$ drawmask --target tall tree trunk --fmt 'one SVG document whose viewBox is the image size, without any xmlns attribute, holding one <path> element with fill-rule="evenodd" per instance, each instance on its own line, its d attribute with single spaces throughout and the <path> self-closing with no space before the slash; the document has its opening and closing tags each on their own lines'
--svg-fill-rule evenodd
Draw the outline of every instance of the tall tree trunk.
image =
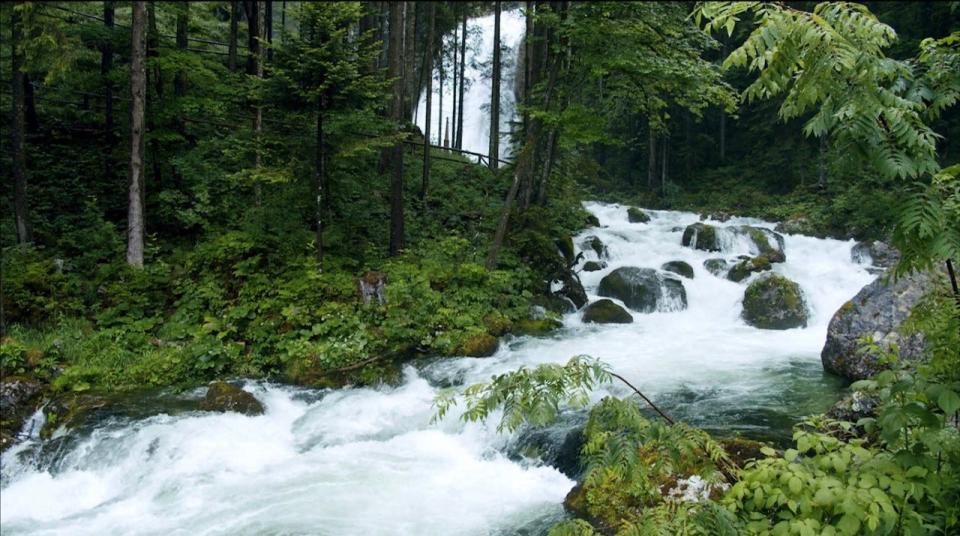
<svg viewBox="0 0 960 536">
<path fill-rule="evenodd" d="M 26 132 L 31 134 L 39 131 L 39 120 L 36 107 L 36 102 L 34 88 L 28 73 L 23 73 L 24 81 L 25 110 L 26 122 Z"/>
<path fill-rule="evenodd" d="M 258 96 L 254 109 L 253 125 L 255 140 L 255 167 L 259 169 L 262 165 L 262 158 L 261 154 L 262 144 L 263 107 Z M 257 29 L 258 33 L 254 40 L 257 44 L 256 50 L 253 56 L 253 65 L 255 74 L 258 79 L 262 80 L 264 76 L 264 48 L 261 44 L 266 38 L 266 24 L 258 24 Z M 266 21 L 266 2 L 262 0 L 255 3 L 257 10 L 256 20 L 260 21 Z M 258 180 L 254 185 L 256 206 L 262 206 L 262 186 Z"/>
<path fill-rule="evenodd" d="M 316 226 L 316 258 L 318 266 L 322 270 L 324 250 L 323 238 L 324 224 L 323 211 L 327 196 L 326 191 L 327 175 L 324 119 L 326 100 L 324 95 L 318 105 L 316 124 L 315 184 L 316 192 L 315 210 Z"/>
<path fill-rule="evenodd" d="M 230 25 L 228 42 L 228 66 L 231 71 L 236 71 L 237 67 L 238 24 L 239 18 L 239 0 L 231 0 L 230 5 Z"/>
<path fill-rule="evenodd" d="M 443 95 L 445 71 L 444 72 L 443 49 L 443 41 L 442 36 L 439 42 L 440 47 L 437 54 L 438 62 L 437 61 L 438 83 L 438 104 L 437 127 L 437 144 L 438 146 L 442 145 L 443 121 L 444 114 L 443 107 Z"/>
<path fill-rule="evenodd" d="M 430 150 L 432 93 L 433 89 L 432 80 L 432 74 L 427 77 L 427 82 L 425 100 L 425 110 L 423 160 L 422 181 L 420 193 L 420 200 L 423 201 L 426 197 L 428 189 L 431 168 L 430 163 Z M 436 4 L 430 1 L 427 28 L 427 36 L 424 54 L 425 68 L 428 73 L 432 73 L 433 45 L 435 29 L 436 11 Z"/>
<path fill-rule="evenodd" d="M 647 185 L 649 190 L 653 191 L 656 185 L 657 167 L 657 135 L 653 128 L 651 121 L 648 119 L 647 125 L 648 135 L 648 169 Z"/>
<path fill-rule="evenodd" d="M 458 77 L 459 73 L 458 66 L 458 49 L 457 45 L 458 41 L 458 28 L 454 27 L 453 46 L 451 51 L 452 65 L 452 105 L 451 109 L 452 121 L 452 125 L 455 132 L 458 106 Z M 455 137 L 456 135 L 454 131 L 449 138 L 455 142 Z"/>
<path fill-rule="evenodd" d="M 114 177 L 112 156 L 115 140 L 114 127 L 113 84 L 110 78 L 113 61 L 113 34 L 115 11 L 115 2 L 107 0 L 103 5 L 103 14 L 104 22 L 107 32 L 107 38 L 103 45 L 101 52 L 101 75 L 103 83 L 104 93 L 105 121 L 104 127 L 105 133 L 104 157 L 103 161 L 104 171 L 104 177 Z"/>
<path fill-rule="evenodd" d="M 459 109 L 457 113 L 457 117 L 456 138 L 455 145 L 457 149 L 462 149 L 463 133 L 464 101 L 465 87 L 465 57 L 467 34 L 467 10 L 464 8 L 461 23 L 461 31 L 462 37 L 460 45 L 460 68 L 459 77 L 460 81 L 459 94 Z"/>
<path fill-rule="evenodd" d="M 492 245 L 485 263 L 486 270 L 492 270 L 496 268 L 498 256 L 504 242 L 509 223 L 510 214 L 521 184 L 526 181 L 530 180 L 529 176 L 533 171 L 535 148 L 538 143 L 542 127 L 542 120 L 534 119 L 531 123 L 526 135 L 525 141 L 519 153 L 515 167 L 513 181 L 504 202 Z M 543 104 L 544 109 L 548 109 L 551 102 L 559 68 L 559 58 L 553 57 L 551 63 Z"/>
<path fill-rule="evenodd" d="M 818 163 L 819 171 L 818 184 L 821 189 L 823 189 L 827 187 L 828 171 L 827 167 L 828 159 L 829 141 L 828 136 L 825 132 L 819 139 L 819 146 Z"/>
<path fill-rule="evenodd" d="M 726 113 L 722 108 L 720 111 L 719 136 L 720 140 L 719 145 L 719 155 L 721 163 L 725 162 L 726 158 Z"/>
<path fill-rule="evenodd" d="M 544 207 L 547 203 L 547 187 L 552 170 L 556 149 L 558 137 L 556 126 L 549 131 L 546 147 L 547 152 L 545 156 L 537 196 L 537 203 Z"/>
<path fill-rule="evenodd" d="M 143 166 L 145 103 L 146 83 L 145 52 L 146 45 L 145 10 L 145 1 L 133 1 L 131 41 L 131 61 L 130 86 L 131 96 L 130 119 L 130 143 L 128 213 L 127 244 L 126 260 L 130 266 L 143 267 L 145 218 L 144 211 L 144 185 Z"/>
<path fill-rule="evenodd" d="M 392 2 L 389 6 L 390 21 L 389 28 L 390 40 L 388 70 L 388 76 L 394 80 L 392 85 L 391 116 L 399 126 L 404 117 L 403 106 L 403 68 L 402 64 L 403 30 L 403 7 L 399 2 Z M 403 142 L 399 139 L 391 149 L 392 156 L 391 197 L 391 212 L 389 254 L 393 256 L 398 255 L 404 247 L 405 232 L 404 227 L 403 186 Z"/>
<path fill-rule="evenodd" d="M 156 17 L 156 2 L 151 0 L 147 4 L 147 48 L 146 53 L 147 57 L 155 58 L 159 56 L 159 34 Z M 155 138 L 151 140 L 150 146 L 152 157 L 153 178 L 158 188 L 163 184 L 162 173 L 162 162 L 159 141 Z M 152 79 L 158 103 L 162 102 L 164 97 L 164 88 L 161 68 L 158 61 L 148 77 L 152 75 Z M 156 128 L 155 122 L 156 118 L 155 114 L 146 127 L 148 131 Z M 140 195 L 145 195 L 143 190 Z"/>
<path fill-rule="evenodd" d="M 12 45 L 11 56 L 12 123 L 11 130 L 12 170 L 14 181 L 14 201 L 15 223 L 18 243 L 25 244 L 32 241 L 32 234 L 28 217 L 27 195 L 26 190 L 27 186 L 24 139 L 25 127 L 25 109 L 24 94 L 25 90 L 23 69 L 24 65 L 24 58 L 18 47 L 23 39 L 22 26 L 20 12 L 16 7 L 11 10 Z"/>
<path fill-rule="evenodd" d="M 264 6 L 264 24 L 265 30 L 264 35 L 264 39 L 267 45 L 271 45 L 273 41 L 273 9 L 272 0 L 266 0 L 263 2 Z M 272 61 L 273 57 L 273 50 L 271 46 L 266 46 L 266 57 L 267 61 Z"/>
<path fill-rule="evenodd" d="M 525 32 L 523 40 L 524 48 L 523 52 L 524 56 L 523 65 L 523 82 L 522 101 L 524 105 L 529 104 L 532 80 L 532 75 L 531 71 L 533 63 L 531 56 L 533 47 L 532 43 L 534 32 L 533 7 L 534 3 L 529 0 L 525 1 Z M 523 113 L 522 122 L 523 131 L 526 132 L 529 122 L 529 112 L 525 109 Z"/>
<path fill-rule="evenodd" d="M 418 90 L 415 73 L 417 65 L 416 58 L 416 2 L 410 1 L 404 2 L 405 14 L 404 43 L 404 60 L 403 58 L 405 87 L 404 96 L 404 108 L 407 114 L 412 114 L 416 104 L 413 100 L 418 97 Z"/>
<path fill-rule="evenodd" d="M 176 20 L 176 43 L 177 49 L 185 55 L 188 47 L 187 30 L 189 15 L 189 2 L 182 2 L 177 6 L 178 10 Z M 174 93 L 177 98 L 182 97 L 186 95 L 187 78 L 186 71 L 182 68 L 177 70 L 174 82 Z"/>
<path fill-rule="evenodd" d="M 260 52 L 260 43 L 258 38 L 261 34 L 260 29 L 262 19 L 260 16 L 260 4 L 263 0 L 244 0 L 244 6 L 247 18 L 248 28 L 248 44 L 247 73 L 251 75 L 256 75 L 257 71 L 257 65 Z"/>
<path fill-rule="evenodd" d="M 281 7 L 281 42 L 285 41 L 286 27 L 286 4 L 287 4 L 286 0 L 282 0 Z"/>
<path fill-rule="evenodd" d="M 492 76 L 490 112 L 490 123 L 489 152 L 490 165 L 491 169 L 497 169 L 499 162 L 499 142 L 500 96 L 501 61 L 500 54 L 500 30 L 501 8 L 500 0 L 496 0 L 495 5 L 494 34 Z"/>
<path fill-rule="evenodd" d="M 668 161 L 669 139 L 667 136 L 662 137 L 660 146 L 661 150 L 661 171 L 659 189 L 660 193 L 663 193 L 668 179 Z"/>
</svg>

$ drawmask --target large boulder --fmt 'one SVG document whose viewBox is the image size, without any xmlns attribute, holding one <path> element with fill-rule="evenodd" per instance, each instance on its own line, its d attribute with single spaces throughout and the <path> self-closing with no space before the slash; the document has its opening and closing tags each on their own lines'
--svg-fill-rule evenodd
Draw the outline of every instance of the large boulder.
<svg viewBox="0 0 960 536">
<path fill-rule="evenodd" d="M 633 318 L 631 314 L 610 299 L 602 299 L 588 305 L 584 310 L 582 318 L 583 322 L 590 323 L 633 323 Z"/>
<path fill-rule="evenodd" d="M 662 270 L 674 273 L 690 279 L 694 279 L 694 270 L 687 262 L 678 260 L 676 261 L 671 261 L 664 263 L 661 267 Z"/>
<path fill-rule="evenodd" d="M 703 265 L 706 270 L 715 276 L 719 276 L 729 269 L 729 263 L 725 259 L 719 258 L 712 258 L 704 261 Z"/>
<path fill-rule="evenodd" d="M 486 332 L 469 333 L 459 344 L 456 353 L 460 355 L 472 357 L 488 357 L 493 355 L 497 350 L 499 346 L 499 342 L 498 338 Z"/>
<path fill-rule="evenodd" d="M 556 239 L 555 243 L 567 266 L 574 264 L 576 258 L 575 255 L 575 250 L 572 238 L 569 234 Z"/>
<path fill-rule="evenodd" d="M 698 222 L 687 226 L 684 231 L 682 237 L 682 244 L 683 246 L 705 251 L 720 251 L 721 249 L 717 233 L 717 228 L 711 225 Z"/>
<path fill-rule="evenodd" d="M 855 244 L 851 251 L 851 260 L 856 263 L 872 265 L 878 272 L 891 267 L 899 261 L 900 253 L 893 247 L 881 241 L 866 241 Z"/>
<path fill-rule="evenodd" d="M 535 307 L 540 307 L 547 311 L 559 314 L 566 314 L 575 311 L 576 307 L 571 300 L 563 296 L 553 293 L 542 295 L 537 295 L 530 299 L 530 304 Z"/>
<path fill-rule="evenodd" d="M 747 288 L 744 295 L 742 316 L 748 324 L 763 329 L 788 329 L 807 326 L 807 307 L 800 287 L 794 282 L 782 276 L 774 274 L 768 274 L 753 281 Z"/>
<path fill-rule="evenodd" d="M 43 385 L 30 379 L 13 376 L 9 376 L 0 381 L 0 453 L 16 442 L 21 429 L 24 423 L 36 409 L 40 396 L 43 391 Z"/>
<path fill-rule="evenodd" d="M 607 263 L 604 261 L 588 261 L 584 263 L 582 270 L 588 272 L 599 271 L 607 267 Z"/>
<path fill-rule="evenodd" d="M 248 415 L 259 415 L 264 413 L 264 407 L 253 395 L 239 387 L 222 381 L 210 383 L 205 397 L 201 403 L 200 408 L 206 411 L 229 412 L 236 412 Z"/>
<path fill-rule="evenodd" d="M 656 270 L 650 268 L 622 267 L 613 271 L 602 279 L 598 288 L 598 295 L 619 299 L 632 310 L 645 313 L 656 311 L 674 311 L 686 309 L 687 304 L 686 293 L 681 281 L 661 274 Z"/>
<path fill-rule="evenodd" d="M 561 288 L 557 291 L 554 294 L 570 301 L 575 307 L 575 309 L 580 309 L 587 303 L 588 299 L 585 290 L 576 275 L 571 273 L 565 273 L 560 280 L 562 284 Z"/>
<path fill-rule="evenodd" d="M 583 239 L 580 243 L 581 248 L 585 251 L 590 250 L 594 251 L 599 259 L 607 258 L 609 255 L 607 248 L 600 238 L 594 235 L 589 235 Z"/>
<path fill-rule="evenodd" d="M 861 352 L 861 338 L 867 336 L 884 349 L 889 349 L 895 344 L 899 347 L 899 359 L 908 361 L 920 359 L 925 351 L 922 335 L 918 333 L 906 334 L 900 332 L 902 324 L 909 316 L 912 309 L 929 289 L 935 285 L 937 276 L 932 272 L 918 272 L 891 282 L 882 277 L 867 285 L 835 313 L 828 327 L 826 342 L 820 355 L 824 369 L 851 380 L 866 379 L 884 368 L 876 355 Z"/>
<path fill-rule="evenodd" d="M 779 233 L 817 236 L 811 224 L 807 218 L 800 216 L 801 217 L 792 218 L 777 224 L 773 230 Z"/>
<path fill-rule="evenodd" d="M 650 221 L 650 216 L 640 209 L 635 207 L 630 207 L 627 211 L 628 221 L 631 223 L 646 223 Z"/>
<path fill-rule="evenodd" d="M 752 274 L 771 270 L 771 263 L 765 255 L 761 255 L 756 257 L 743 260 L 731 267 L 726 276 L 730 281 L 739 282 L 747 278 Z"/>
<path fill-rule="evenodd" d="M 729 231 L 737 235 L 748 237 L 752 245 L 751 249 L 759 255 L 763 255 L 767 257 L 770 262 L 785 262 L 784 247 L 785 242 L 782 235 L 766 228 L 753 226 L 741 225 L 741 226 L 729 227 Z"/>
</svg>

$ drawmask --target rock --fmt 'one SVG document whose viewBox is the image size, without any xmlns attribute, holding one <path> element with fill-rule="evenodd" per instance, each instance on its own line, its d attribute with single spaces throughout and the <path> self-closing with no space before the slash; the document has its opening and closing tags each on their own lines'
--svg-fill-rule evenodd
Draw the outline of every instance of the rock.
<svg viewBox="0 0 960 536">
<path fill-rule="evenodd" d="M 541 319 L 525 319 L 517 321 L 514 325 L 513 332 L 518 335 L 543 335 L 554 331 L 563 326 L 562 322 L 553 318 L 548 317 Z"/>
<path fill-rule="evenodd" d="M 600 223 L 598 218 L 592 214 L 588 214 L 585 220 L 586 227 L 600 227 Z"/>
<path fill-rule="evenodd" d="M 782 276 L 774 274 L 768 274 L 752 282 L 745 291 L 742 316 L 748 324 L 762 329 L 777 329 L 781 330 L 807 326 L 807 307 L 800 287 L 794 282 Z"/>
<path fill-rule="evenodd" d="M 860 352 L 862 337 L 868 336 L 883 349 L 889 349 L 895 342 L 899 348 L 899 358 L 904 361 L 917 361 L 924 355 L 924 345 L 922 335 L 918 333 L 907 335 L 901 334 L 898 330 L 925 293 L 937 284 L 935 272 L 916 272 L 892 282 L 879 278 L 862 289 L 835 313 L 829 324 L 826 341 L 821 356 L 824 369 L 851 380 L 858 380 L 870 377 L 885 367 L 878 361 L 878 356 Z"/>
<path fill-rule="evenodd" d="M 568 493 L 564 499 L 563 504 L 565 510 L 577 518 L 584 519 L 591 519 L 586 491 L 582 483 L 578 482 Z"/>
<path fill-rule="evenodd" d="M 866 241 L 855 244 L 851 251 L 851 260 L 856 263 L 861 264 L 870 264 L 879 271 L 892 267 L 900 260 L 900 253 L 891 246 L 881 241 Z"/>
<path fill-rule="evenodd" d="M 581 283 L 575 274 L 567 273 L 562 276 L 561 282 L 563 283 L 561 288 L 553 294 L 567 299 L 572 302 L 576 309 L 580 309 L 587 303 L 588 299 L 585 291 Z"/>
<path fill-rule="evenodd" d="M 728 269 L 728 263 L 725 259 L 717 258 L 711 258 L 713 259 L 708 259 L 703 262 L 704 268 L 714 275 L 719 276 Z"/>
<path fill-rule="evenodd" d="M 876 411 L 879 405 L 880 401 L 878 396 L 860 391 L 855 391 L 837 402 L 826 414 L 829 418 L 837 420 L 857 423 L 860 419 L 876 417 Z"/>
<path fill-rule="evenodd" d="M 586 411 L 562 411 L 553 423 L 545 426 L 529 427 L 522 428 L 515 441 L 508 450 L 511 459 L 525 458 L 539 458 L 545 464 L 556 468 L 571 479 L 579 479 L 583 470 L 580 459 L 580 452 L 584 443 L 583 431 L 586 419 Z"/>
<path fill-rule="evenodd" d="M 576 310 L 576 306 L 567 298 L 561 295 L 550 293 L 552 294 L 534 296 L 530 301 L 531 305 L 540 307 L 548 311 L 558 314 L 566 314 Z"/>
<path fill-rule="evenodd" d="M 253 395 L 239 387 L 222 381 L 210 383 L 205 397 L 200 406 L 203 411 L 236 412 L 248 415 L 259 415 L 264 413 L 264 407 Z"/>
<path fill-rule="evenodd" d="M 723 211 L 719 212 L 704 214 L 700 215 L 700 221 L 711 220 L 721 222 L 726 222 L 733 216 Z"/>
<path fill-rule="evenodd" d="M 684 231 L 684 227 L 679 226 L 675 226 L 671 228 L 671 232 L 682 232 Z"/>
<path fill-rule="evenodd" d="M 36 410 L 40 395 L 44 389 L 42 384 L 31 379 L 9 376 L 0 381 L 0 452 L 13 445 L 17 440 L 24 423 Z"/>
<path fill-rule="evenodd" d="M 665 263 L 661 266 L 662 270 L 675 273 L 684 277 L 692 279 L 694 278 L 694 269 L 686 262 L 677 260 L 679 261 L 672 261 Z"/>
<path fill-rule="evenodd" d="M 46 421 L 40 432 L 40 437 L 45 440 L 50 438 L 58 428 L 72 429 L 78 427 L 94 414 L 109 407 L 113 401 L 102 395 L 97 393 L 80 392 L 82 393 L 68 393 L 57 397 L 47 403 L 44 407 Z"/>
<path fill-rule="evenodd" d="M 796 217 L 777 224 L 774 229 L 776 232 L 788 234 L 793 234 L 814 235 L 812 228 L 808 219 L 804 217 Z"/>
<path fill-rule="evenodd" d="M 665 277 L 652 268 L 622 267 L 613 271 L 602 279 L 597 290 L 600 296 L 616 298 L 624 302 L 626 306 L 635 311 L 646 313 L 656 311 L 674 311 L 686 309 L 687 303 L 685 290 L 681 281 L 670 277 Z"/>
<path fill-rule="evenodd" d="M 719 251 L 721 250 L 717 235 L 716 227 L 702 223 L 694 223 L 685 228 L 682 238 L 682 245 L 686 247 L 691 247 L 695 249 L 707 251 Z"/>
<path fill-rule="evenodd" d="M 631 223 L 646 223 L 650 221 L 650 217 L 645 212 L 638 208 L 634 207 L 629 207 L 627 211 L 628 221 Z"/>
<path fill-rule="evenodd" d="M 602 270 L 608 266 L 606 262 L 602 261 L 586 261 L 583 266 L 583 271 L 590 272 Z"/>
<path fill-rule="evenodd" d="M 554 241 L 561 255 L 566 262 L 566 266 L 574 265 L 575 251 L 573 240 L 571 236 L 566 235 Z"/>
<path fill-rule="evenodd" d="M 765 255 L 760 256 L 739 262 L 732 267 L 727 274 L 727 277 L 730 281 L 739 282 L 747 278 L 754 273 L 770 270 L 772 267 L 770 262 Z"/>
<path fill-rule="evenodd" d="M 748 236 L 753 244 L 753 247 L 759 255 L 766 255 L 771 262 L 785 262 L 784 247 L 784 238 L 780 234 L 765 228 L 759 227 L 742 225 L 728 228 L 730 231 L 739 235 L 744 235 Z"/>
<path fill-rule="evenodd" d="M 588 305 L 584 310 L 582 318 L 583 322 L 590 323 L 633 323 L 633 318 L 631 314 L 610 299 L 602 299 Z"/>
<path fill-rule="evenodd" d="M 719 438 L 718 441 L 726 452 L 733 463 L 738 467 L 743 468 L 747 462 L 754 460 L 761 460 L 766 457 L 760 450 L 768 445 L 761 442 L 740 437 L 730 437 L 728 438 Z"/>
<path fill-rule="evenodd" d="M 597 236 L 591 235 L 583 239 L 580 243 L 582 250 L 590 250 L 594 251 L 599 259 L 608 258 L 609 256 L 607 248 L 602 241 Z"/>
</svg>

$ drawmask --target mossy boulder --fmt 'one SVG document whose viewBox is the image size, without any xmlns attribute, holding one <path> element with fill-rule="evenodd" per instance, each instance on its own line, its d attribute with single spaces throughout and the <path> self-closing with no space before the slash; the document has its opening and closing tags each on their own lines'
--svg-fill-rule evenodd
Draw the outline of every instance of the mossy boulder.
<svg viewBox="0 0 960 536">
<path fill-rule="evenodd" d="M 772 265 L 766 256 L 761 255 L 756 257 L 741 261 L 731 267 L 726 276 L 730 281 L 739 282 L 747 278 L 752 274 L 772 270 Z"/>
<path fill-rule="evenodd" d="M 650 221 L 650 216 L 640 209 L 635 207 L 630 207 L 627 211 L 628 221 L 631 223 L 646 223 Z"/>
<path fill-rule="evenodd" d="M 24 423 L 37 409 L 44 387 L 41 383 L 29 378 L 14 376 L 6 376 L 0 383 L 0 453 L 4 450 L 15 443 L 18 435 Z"/>
<path fill-rule="evenodd" d="M 576 274 L 569 272 L 564 274 L 560 279 L 562 285 L 560 289 L 554 294 L 568 300 L 578 309 L 582 308 L 587 303 L 588 298 L 582 284 Z"/>
<path fill-rule="evenodd" d="M 776 329 L 781 330 L 807 326 L 808 317 L 807 306 L 800 288 L 798 284 L 782 276 L 775 274 L 768 274 L 752 282 L 745 291 L 742 316 L 748 324 L 763 329 Z"/>
<path fill-rule="evenodd" d="M 585 251 L 590 250 L 594 251 L 599 259 L 608 258 L 609 254 L 606 246 L 600 238 L 594 235 L 591 235 L 584 238 L 580 243 L 581 248 Z"/>
<path fill-rule="evenodd" d="M 694 279 L 694 271 L 691 265 L 684 261 L 676 260 L 678 261 L 671 261 L 664 263 L 661 267 L 662 270 L 674 273 L 690 279 Z"/>
<path fill-rule="evenodd" d="M 733 232 L 741 235 L 745 235 L 749 237 L 757 254 L 766 256 L 770 262 L 785 262 L 784 246 L 785 242 L 783 236 L 775 232 L 765 228 L 752 226 L 738 226 L 730 228 Z"/>
<path fill-rule="evenodd" d="M 585 219 L 585 223 L 587 227 L 600 227 L 600 223 L 598 218 L 592 214 L 588 214 Z"/>
<path fill-rule="evenodd" d="M 721 249 L 718 239 L 717 228 L 711 225 L 698 222 L 687 226 L 684 230 L 682 237 L 682 244 L 683 246 L 705 251 L 720 251 Z"/>
<path fill-rule="evenodd" d="M 851 260 L 856 263 L 870 266 L 871 271 L 878 273 L 896 264 L 900 260 L 900 255 L 899 251 L 884 242 L 871 240 L 855 244 L 851 251 Z"/>
<path fill-rule="evenodd" d="M 728 455 L 731 461 L 738 467 L 742 468 L 749 462 L 755 460 L 761 460 L 767 457 L 760 450 L 769 445 L 761 442 L 740 437 L 729 437 L 727 438 L 719 438 L 718 441 Z"/>
<path fill-rule="evenodd" d="M 206 395 L 200 405 L 201 410 L 220 412 L 235 412 L 247 415 L 260 415 L 264 413 L 264 407 L 253 395 L 239 387 L 223 381 L 212 382 L 208 387 Z"/>
<path fill-rule="evenodd" d="M 41 439 L 49 439 L 55 431 L 62 427 L 69 430 L 78 427 L 93 414 L 110 406 L 112 401 L 102 394 L 81 392 L 79 393 L 67 393 L 56 397 L 47 403 L 44 410 L 46 421 L 40 432 Z"/>
<path fill-rule="evenodd" d="M 537 296 L 530 299 L 530 305 L 542 307 L 546 310 L 558 314 L 566 314 L 576 310 L 576 306 L 567 298 L 561 295 L 551 293 Z"/>
<path fill-rule="evenodd" d="M 567 266 L 574 264 L 575 254 L 575 250 L 572 236 L 566 235 L 559 238 L 555 241 L 557 247 Z"/>
<path fill-rule="evenodd" d="M 513 333 L 520 335 L 531 335 L 535 336 L 548 334 L 562 327 L 562 322 L 554 318 L 547 317 L 539 319 L 523 319 L 514 323 Z"/>
<path fill-rule="evenodd" d="M 590 272 L 599 271 L 607 267 L 607 263 L 603 261 L 586 261 L 583 266 L 583 271 Z"/>
<path fill-rule="evenodd" d="M 590 323 L 617 323 L 624 324 L 633 322 L 633 318 L 630 313 L 610 299 L 602 299 L 588 305 L 584 310 L 582 318 L 583 322 Z"/>
<path fill-rule="evenodd" d="M 703 263 L 704 268 L 709 272 L 714 275 L 719 276 L 727 270 L 728 270 L 729 263 L 725 259 L 717 258 L 713 258 L 711 259 L 706 259 Z"/>
<path fill-rule="evenodd" d="M 499 346 L 499 341 L 497 337 L 485 332 L 476 332 L 468 335 L 461 341 L 457 349 L 456 354 L 471 357 L 488 357 L 493 355 L 497 350 Z"/>
<path fill-rule="evenodd" d="M 652 268 L 622 267 L 615 270 L 603 278 L 598 287 L 598 295 L 619 299 L 628 307 L 634 311 L 646 313 L 657 311 L 673 311 L 686 309 L 687 304 L 686 293 L 681 281 L 670 277 L 666 277 Z"/>
</svg>

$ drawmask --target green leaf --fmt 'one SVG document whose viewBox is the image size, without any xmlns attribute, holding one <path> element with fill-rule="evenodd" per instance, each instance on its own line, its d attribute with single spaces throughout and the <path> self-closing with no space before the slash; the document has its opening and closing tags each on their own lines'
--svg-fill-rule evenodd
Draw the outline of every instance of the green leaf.
<svg viewBox="0 0 960 536">
<path fill-rule="evenodd" d="M 945 413 L 950 414 L 960 410 L 960 396 L 955 391 L 946 389 L 937 397 L 937 404 Z"/>
</svg>

